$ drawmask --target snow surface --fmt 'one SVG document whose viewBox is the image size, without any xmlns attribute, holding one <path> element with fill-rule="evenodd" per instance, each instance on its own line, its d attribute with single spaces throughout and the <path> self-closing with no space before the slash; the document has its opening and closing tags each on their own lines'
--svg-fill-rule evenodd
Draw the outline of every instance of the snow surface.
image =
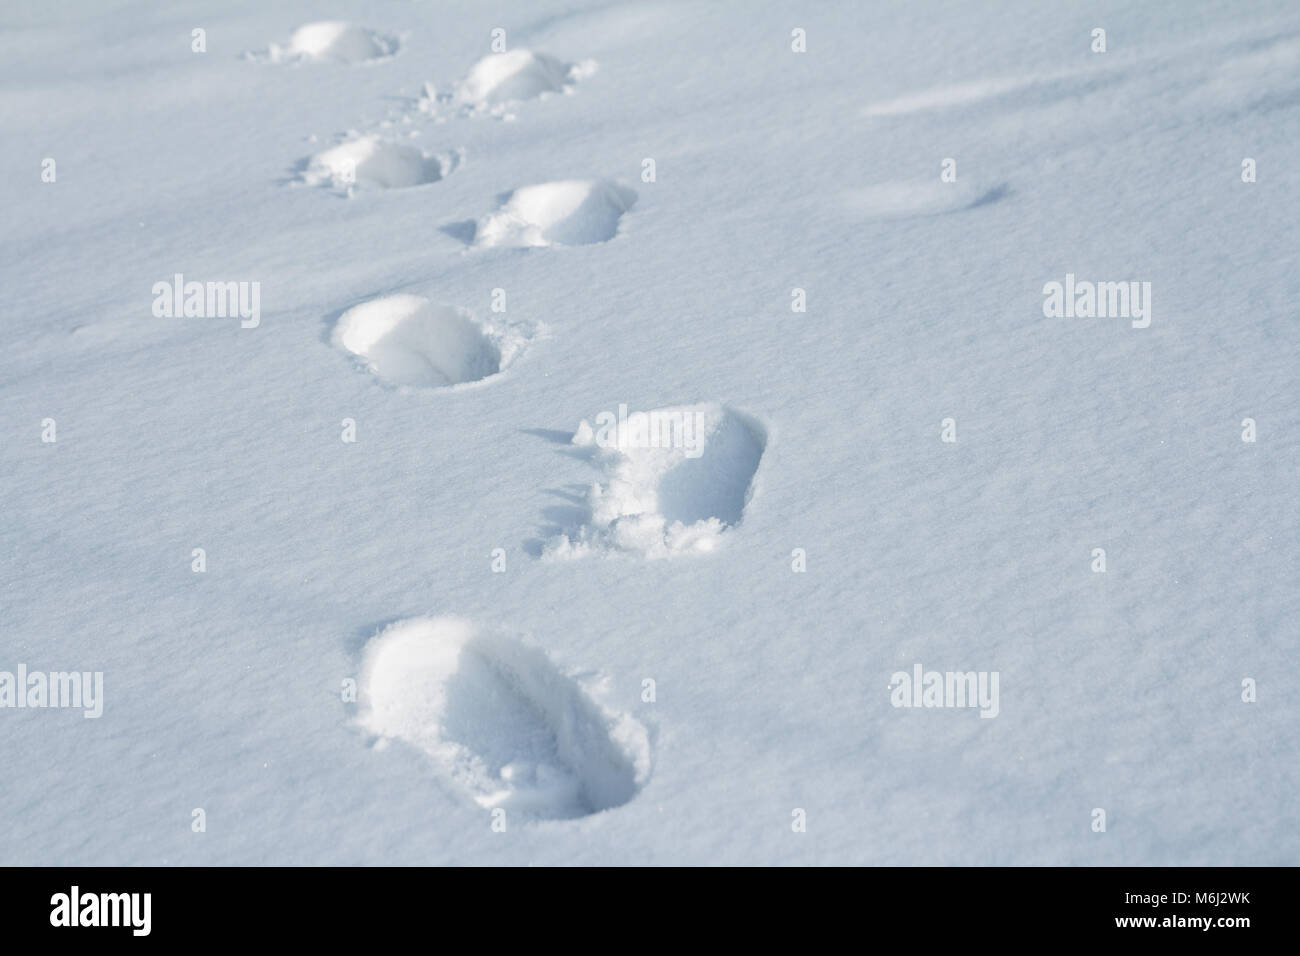
<svg viewBox="0 0 1300 956">
<path fill-rule="evenodd" d="M 0 708 L 0 864 L 609 863 L 1299 864 L 1298 553 L 1300 9 L 1289 0 L 1173 2 L 602 3 L 70 2 L 19 0 L 0 9 L 0 276 L 7 343 L 0 357 L 0 669 L 103 671 L 104 713 Z M 721 437 L 699 457 L 594 445 L 595 416 L 629 410 L 704 409 Z M 925 669 L 999 673 L 999 714 L 891 706 L 891 675 Z M 1152 320 L 1044 317 L 1043 285 L 1066 278 L 1152 283 Z M 179 274 L 198 282 L 260 282 L 261 319 L 155 317 L 151 288 Z M 513 52 L 490 60 L 495 27 Z"/>
</svg>

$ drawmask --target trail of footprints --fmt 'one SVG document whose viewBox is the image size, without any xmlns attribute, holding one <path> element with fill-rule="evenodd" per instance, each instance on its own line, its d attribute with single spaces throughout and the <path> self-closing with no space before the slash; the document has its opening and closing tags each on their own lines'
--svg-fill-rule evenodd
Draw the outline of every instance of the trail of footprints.
<svg viewBox="0 0 1300 956">
<path fill-rule="evenodd" d="M 648 732 L 635 718 L 599 704 L 579 682 L 560 671 L 540 648 L 471 622 L 444 617 L 406 620 L 389 626 L 369 642 L 363 655 L 359 724 L 379 742 L 400 741 L 426 752 L 442 778 L 475 804 L 539 819 L 567 819 L 618 807 L 634 797 L 650 774 Z M 575 507 L 547 510 L 551 521 L 528 550 L 546 561 L 618 554 L 653 559 L 714 552 L 745 514 L 768 439 L 766 427 L 743 412 L 711 401 L 656 409 L 611 421 L 608 413 L 578 424 L 568 451 L 598 473 L 583 494 L 563 493 Z M 490 382 L 522 354 L 532 332 L 483 320 L 464 309 L 406 294 L 382 296 L 347 308 L 337 320 L 330 341 L 366 372 L 399 390 L 460 389 Z M 496 209 L 451 231 L 471 248 L 578 246 L 615 239 L 638 198 L 634 190 L 608 179 L 572 179 L 524 185 L 505 195 Z M 521 103 L 567 94 L 597 69 L 593 61 L 569 63 L 538 52 L 517 49 L 483 57 L 446 93 L 427 83 L 414 111 L 436 123 L 481 116 L 509 119 Z M 381 133 L 353 134 L 301 162 L 298 181 L 353 195 L 359 190 L 408 189 L 437 183 L 461 166 L 464 152 L 430 153 Z M 840 194 L 840 208 L 865 220 L 949 214 L 997 202 L 1010 193 L 1008 184 L 964 179 L 961 183 L 892 182 Z M 258 58 L 276 63 L 374 64 L 400 52 L 401 39 L 344 23 L 310 23 Z M 932 91 L 865 107 L 867 118 L 894 117 L 1019 93 L 1037 84 L 1028 80 Z"/>
<path fill-rule="evenodd" d="M 600 704 L 582 684 L 556 667 L 541 648 L 462 619 L 439 617 L 399 621 L 370 640 L 363 653 L 359 723 L 382 745 L 396 739 L 426 752 L 442 777 L 480 807 L 509 810 L 536 819 L 568 819 L 618 807 L 633 798 L 650 776 L 651 748 L 645 727 L 628 715 Z M 740 411 L 705 401 L 630 415 L 613 426 L 608 412 L 579 424 L 569 450 L 600 474 L 581 496 L 558 492 L 579 507 L 550 510 L 553 520 L 531 552 L 547 560 L 625 553 L 648 559 L 714 551 L 745 514 L 768 438 L 764 425 Z M 528 331 L 484 322 L 466 310 L 412 295 L 387 295 L 356 305 L 339 315 L 331 341 L 371 375 L 398 389 L 457 389 L 489 381 L 506 369 L 528 343 Z M 458 234 L 473 248 L 571 246 L 611 241 L 638 198 L 633 190 L 607 179 L 574 179 L 522 186 Z M 566 94 L 597 69 L 591 60 L 571 64 L 532 50 L 517 49 L 483 57 L 445 94 L 428 83 L 414 110 L 438 123 L 484 115 L 508 120 L 519 103 Z M 403 189 L 438 183 L 463 163 L 463 152 L 432 153 L 373 132 L 349 137 L 301 162 L 297 181 L 353 194 L 355 189 Z M 864 106 L 862 116 L 875 121 L 1006 101 L 1027 110 L 1066 96 L 1083 97 L 1125 79 L 1122 75 L 1022 76 L 929 90 Z M 960 184 L 929 181 L 883 183 L 842 193 L 837 202 L 846 213 L 868 220 L 949 214 L 997 202 L 1011 192 L 1007 183 L 965 180 Z M 338 21 L 302 25 L 286 42 L 248 57 L 275 64 L 375 64 L 400 53 L 402 39 Z M 1251 80 L 1259 75 L 1288 79 L 1300 61 L 1300 42 L 1287 38 L 1249 47 L 1199 84 L 1192 96 L 1228 110 L 1256 95 Z"/>
<path fill-rule="evenodd" d="M 541 648 L 468 621 L 440 616 L 399 621 L 372 638 L 363 651 L 358 723 L 382 746 L 395 739 L 425 752 L 443 780 L 475 804 L 535 819 L 567 819 L 611 809 L 632 799 L 648 779 L 652 757 L 646 728 L 631 716 L 600 704 L 585 687 L 556 667 Z M 552 528 L 534 554 L 551 560 L 616 552 L 649 558 L 712 551 L 725 531 L 740 523 L 767 438 L 759 422 L 716 403 L 698 403 L 631 416 L 623 441 L 611 442 L 583 421 L 570 442 L 575 454 L 600 473 L 571 522 Z M 416 295 L 394 293 L 343 310 L 332 330 L 331 343 L 366 373 L 399 390 L 460 389 L 490 382 L 520 356 L 533 332 Z M 638 198 L 634 190 L 608 179 L 571 179 L 520 186 L 504 196 L 497 207 L 458 232 L 471 249 L 586 245 L 613 240 Z M 506 118 L 519 103 L 571 92 L 575 84 L 595 71 L 594 62 L 567 63 L 543 54 L 519 49 L 484 57 L 445 95 L 427 84 L 416 110 L 437 120 L 484 115 Z M 433 153 L 377 133 L 351 135 L 301 161 L 296 182 L 354 196 L 358 191 L 404 189 L 438 183 L 465 160 L 462 152 Z M 369 64 L 398 54 L 400 39 L 338 21 L 301 26 L 285 44 L 253 57 L 274 64 L 336 63 Z M 641 446 L 636 428 L 679 428 L 675 442 Z"/>
</svg>

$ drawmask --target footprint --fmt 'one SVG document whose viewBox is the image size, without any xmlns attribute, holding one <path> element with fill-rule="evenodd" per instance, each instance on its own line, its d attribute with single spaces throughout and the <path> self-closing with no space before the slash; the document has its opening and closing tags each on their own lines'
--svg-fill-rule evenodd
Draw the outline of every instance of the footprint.
<svg viewBox="0 0 1300 956">
<path fill-rule="evenodd" d="M 502 330 L 483 326 L 467 310 L 436 304 L 420 296 L 401 294 L 378 298 L 350 308 L 341 315 L 332 333 L 332 344 L 363 359 L 370 372 L 393 385 L 408 387 L 443 387 L 478 381 L 494 375 L 506 368 L 521 351 L 528 337 L 516 328 Z"/>
<path fill-rule="evenodd" d="M 363 656 L 359 724 L 382 740 L 399 739 L 430 755 L 440 773 L 482 808 L 506 808 L 534 818 L 567 820 L 610 809 L 630 801 L 648 780 L 651 749 L 645 728 L 629 715 L 612 713 L 595 702 L 574 680 L 557 670 L 543 650 L 454 618 L 415 618 L 394 623 L 369 642 Z"/>
<path fill-rule="evenodd" d="M 477 62 L 457 85 L 451 99 L 453 105 L 472 111 L 500 111 L 511 103 L 539 98 L 547 94 L 568 92 L 576 82 L 591 75 L 596 69 L 594 61 L 569 64 L 549 56 L 524 49 L 515 49 L 502 53 L 488 55 Z"/>
<path fill-rule="evenodd" d="M 604 481 L 589 488 L 580 525 L 552 536 L 542 549 L 543 557 L 566 558 L 592 553 L 625 552 L 654 557 L 713 551 L 727 529 L 739 524 L 752 495 L 753 480 L 766 445 L 766 428 L 748 416 L 714 402 L 657 409 L 648 413 L 604 412 L 597 416 L 595 428 L 583 420 L 572 439 L 605 473 Z"/>
<path fill-rule="evenodd" d="M 427 155 L 413 145 L 384 139 L 376 135 L 369 135 L 344 142 L 314 155 L 307 160 L 299 178 L 308 185 L 327 185 L 349 193 L 353 185 L 366 185 L 381 188 L 405 188 L 439 181 L 459 166 L 463 159 L 461 155 Z"/>
<path fill-rule="evenodd" d="M 386 59 L 396 54 L 401 46 L 397 38 L 380 34 L 372 30 L 340 21 L 324 21 L 306 24 L 295 31 L 285 47 L 272 43 L 264 56 L 272 62 L 295 61 L 332 61 L 352 64 Z"/>
<path fill-rule="evenodd" d="M 889 183 L 850 191 L 842 195 L 842 208 L 855 218 L 878 219 L 889 219 L 931 216 L 973 208 L 996 202 L 1010 193 L 1005 183 L 992 186 L 977 184 L 968 180 L 949 183 L 940 182 L 937 177 L 932 181 L 909 181 Z"/>
<path fill-rule="evenodd" d="M 516 189 L 499 210 L 481 219 L 476 225 L 473 242 L 477 247 L 575 245 L 604 242 L 617 235 L 621 216 L 633 206 L 637 197 L 635 191 L 606 180 L 570 180 L 533 185 Z"/>
</svg>

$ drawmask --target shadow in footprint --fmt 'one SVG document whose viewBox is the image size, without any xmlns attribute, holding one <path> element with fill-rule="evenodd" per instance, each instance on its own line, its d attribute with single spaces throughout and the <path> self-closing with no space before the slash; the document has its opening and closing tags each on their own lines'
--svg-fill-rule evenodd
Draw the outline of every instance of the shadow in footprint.
<svg viewBox="0 0 1300 956">
<path fill-rule="evenodd" d="M 543 508 L 539 514 L 545 523 L 537 530 L 540 537 L 527 539 L 522 543 L 523 551 L 533 557 L 541 557 L 546 541 L 558 535 L 572 533 L 592 519 L 588 495 L 589 487 L 581 484 L 570 484 L 560 488 L 543 488 L 543 493 L 563 500 L 568 505 L 551 505 Z"/>
<path fill-rule="evenodd" d="M 288 169 L 288 175 L 277 179 L 273 180 L 274 184 L 281 186 L 286 186 L 296 184 L 301 182 L 310 165 L 310 157 L 305 157 L 293 163 Z"/>
<path fill-rule="evenodd" d="M 542 517 L 548 521 L 552 522 L 553 529 L 552 533 L 559 533 L 567 529 L 576 528 L 588 519 L 590 512 L 588 508 L 583 507 L 563 506 L 554 505 L 543 508 L 541 512 Z"/>
<path fill-rule="evenodd" d="M 464 220 L 439 226 L 437 230 L 468 245 L 473 244 L 477 230 L 477 223 L 473 220 Z"/>
</svg>

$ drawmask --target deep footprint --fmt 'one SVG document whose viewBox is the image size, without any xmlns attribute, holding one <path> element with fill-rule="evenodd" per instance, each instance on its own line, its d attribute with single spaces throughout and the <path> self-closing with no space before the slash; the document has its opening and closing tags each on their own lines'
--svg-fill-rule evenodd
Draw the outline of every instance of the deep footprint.
<svg viewBox="0 0 1300 956">
<path fill-rule="evenodd" d="M 581 245 L 607 241 L 618 234 L 621 216 L 633 207 L 637 198 L 635 191 L 606 180 L 568 180 L 516 188 L 499 210 L 479 221 L 476 225 L 473 244 L 480 247 L 518 246 Z"/>
<path fill-rule="evenodd" d="M 645 783 L 650 770 L 649 741 L 644 727 L 630 716 L 604 711 L 572 680 L 558 671 L 542 650 L 453 618 L 418 618 L 395 623 L 369 642 L 364 654 L 359 717 L 362 727 L 384 740 L 399 739 L 428 753 L 441 774 L 482 808 L 502 807 L 535 818 L 565 820 L 617 807 L 632 799 Z"/>
<path fill-rule="evenodd" d="M 752 495 L 753 480 L 766 446 L 766 428 L 748 416 L 714 402 L 693 405 L 670 407 L 628 416 L 610 426 L 611 413 L 593 426 L 583 421 L 571 442 L 589 452 L 593 461 L 605 471 L 605 480 L 592 486 L 587 493 L 585 520 L 578 526 L 552 536 L 542 550 L 546 557 L 573 557 L 591 553 L 622 551 L 654 558 L 715 550 L 727 530 L 739 524 Z"/>
<path fill-rule="evenodd" d="M 332 344 L 362 359 L 371 373 L 394 385 L 421 388 L 445 387 L 482 380 L 503 370 L 522 349 L 524 337 L 516 332 L 500 331 L 483 326 L 468 311 L 431 302 L 423 297 L 403 294 L 378 298 L 350 308 L 340 316 L 332 335 Z"/>
</svg>

